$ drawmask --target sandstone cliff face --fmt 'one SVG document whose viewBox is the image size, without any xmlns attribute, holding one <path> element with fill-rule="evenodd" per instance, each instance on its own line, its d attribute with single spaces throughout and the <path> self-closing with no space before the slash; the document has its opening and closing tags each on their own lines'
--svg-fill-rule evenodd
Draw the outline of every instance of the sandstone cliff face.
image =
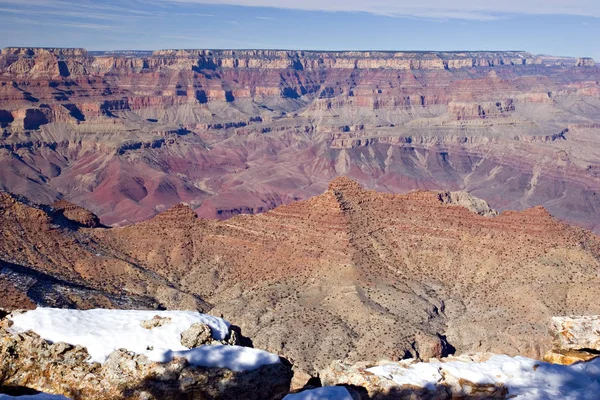
<svg viewBox="0 0 600 400">
<path fill-rule="evenodd" d="M 581 67 L 591 67 L 595 66 L 595 62 L 594 59 L 586 57 L 584 58 L 578 58 L 576 62 L 576 66 Z"/>
<path fill-rule="evenodd" d="M 92 210 L 105 225 L 126 225 L 149 218 L 181 201 L 190 204 L 202 217 L 223 219 L 242 213 L 256 213 L 322 192 L 333 177 L 344 174 L 376 190 L 400 193 L 419 188 L 469 191 L 499 209 L 524 209 L 541 203 L 562 220 L 599 230 L 600 200 L 595 194 L 600 188 L 596 126 L 600 112 L 600 75 L 596 67 L 576 68 L 576 59 L 537 57 L 521 52 L 459 52 L 455 53 L 407 52 L 343 52 L 168 50 L 149 53 L 87 53 L 80 49 L 9 48 L 0 55 L 0 188 L 49 204 L 61 198 Z"/>
<path fill-rule="evenodd" d="M 399 70 L 442 69 L 481 66 L 518 65 L 535 64 L 538 63 L 531 54 L 524 52 L 487 53 L 483 52 L 448 53 L 440 52 L 436 53 L 428 52 L 415 53 L 407 52 L 320 52 L 298 51 L 254 50 L 226 50 L 222 51 L 204 50 L 162 50 L 153 52 L 153 56 L 168 59 L 180 59 L 193 58 L 200 59 L 200 66 L 210 66 L 226 68 L 297 69 L 295 70 L 328 69 L 374 69 L 383 68 Z"/>
</svg>

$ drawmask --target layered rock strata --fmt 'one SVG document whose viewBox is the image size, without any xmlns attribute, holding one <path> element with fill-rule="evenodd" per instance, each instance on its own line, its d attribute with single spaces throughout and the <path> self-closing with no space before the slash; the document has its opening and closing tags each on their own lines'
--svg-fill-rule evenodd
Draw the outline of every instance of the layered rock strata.
<svg viewBox="0 0 600 400">
<path fill-rule="evenodd" d="M 352 362 L 369 359 L 421 358 L 474 351 L 541 358 L 552 345 L 547 333 L 548 321 L 555 315 L 598 314 L 600 243 L 596 234 L 561 223 L 540 206 L 522 212 L 506 211 L 491 217 L 489 205 L 467 196 L 456 205 L 450 193 L 417 191 L 404 195 L 393 195 L 366 190 L 347 178 L 338 178 L 319 196 L 253 216 L 239 216 L 223 221 L 199 220 L 193 210 L 181 204 L 148 221 L 121 228 L 83 228 L 64 220 L 52 220 L 52 213 L 12 200 L 2 209 L 0 255 L 7 268 L 1 272 L 16 292 L 39 304 L 52 305 L 57 300 L 48 293 L 60 293 L 81 308 L 97 307 L 100 292 L 109 301 L 119 300 L 122 308 L 134 308 L 139 296 L 148 296 L 168 308 L 202 307 L 215 315 L 226 315 L 252 339 L 255 346 L 288 358 L 302 377 L 314 376 L 335 358 Z M 47 277 L 34 286 L 45 290 L 29 290 L 18 271 L 34 271 Z M 88 289 L 81 292 L 64 290 L 69 281 Z"/>
<path fill-rule="evenodd" d="M 223 219 L 242 213 L 257 213 L 320 193 L 335 176 L 345 175 L 379 191 L 404 192 L 414 189 L 464 190 L 488 201 L 496 210 L 523 209 L 542 203 L 558 218 L 598 231 L 600 202 L 596 193 L 600 190 L 597 137 L 600 109 L 600 73 L 591 60 L 532 55 L 525 52 L 346 52 L 169 50 L 153 52 L 89 53 L 82 49 L 7 48 L 0 55 L 0 188 L 49 205 L 62 198 L 95 212 L 106 225 L 125 225 L 145 220 L 182 201 L 191 205 L 203 217 Z"/>
</svg>

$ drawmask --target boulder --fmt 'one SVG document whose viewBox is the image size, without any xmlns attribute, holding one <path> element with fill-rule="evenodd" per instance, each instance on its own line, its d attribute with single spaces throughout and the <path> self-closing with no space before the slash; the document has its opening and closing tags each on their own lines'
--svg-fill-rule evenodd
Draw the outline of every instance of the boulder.
<svg viewBox="0 0 600 400">
<path fill-rule="evenodd" d="M 553 350 L 555 349 L 549 351 L 544 355 L 543 360 L 548 363 L 564 365 L 570 365 L 579 362 L 586 362 L 599 357 L 599 354 L 591 353 L 587 351 L 567 350 Z"/>
<path fill-rule="evenodd" d="M 161 363 L 151 361 L 146 357 L 122 349 L 113 352 L 103 364 L 88 361 L 90 357 L 85 348 L 64 343 L 51 343 L 32 332 L 15 334 L 0 328 L 0 386 L 25 387 L 45 392 L 63 395 L 74 400 L 159 399 L 250 399 L 263 400 L 283 398 L 288 392 L 292 375 L 290 367 L 282 363 L 265 365 L 254 370 L 238 372 L 223 368 L 209 368 L 193 366 L 184 358 L 174 358 L 171 362 Z"/>
<path fill-rule="evenodd" d="M 147 329 L 153 329 L 167 324 L 171 322 L 171 318 L 167 317 L 162 317 L 157 315 L 152 318 L 153 319 L 142 321 L 140 325 L 144 328 Z"/>
<path fill-rule="evenodd" d="M 436 335 L 431 335 L 420 332 L 415 335 L 415 341 L 413 346 L 417 353 L 417 358 L 423 361 L 426 361 L 432 358 L 441 358 L 448 354 L 445 341 Z"/>
<path fill-rule="evenodd" d="M 567 317 L 553 317 L 551 322 L 550 333 L 553 338 L 553 345 L 556 350 L 587 350 L 600 351 L 600 316 L 569 316 Z"/>
<path fill-rule="evenodd" d="M 186 347 L 190 349 L 198 347 L 202 345 L 211 344 L 213 340 L 210 327 L 208 325 L 199 323 L 194 323 L 185 331 L 181 335 L 181 344 Z"/>
</svg>

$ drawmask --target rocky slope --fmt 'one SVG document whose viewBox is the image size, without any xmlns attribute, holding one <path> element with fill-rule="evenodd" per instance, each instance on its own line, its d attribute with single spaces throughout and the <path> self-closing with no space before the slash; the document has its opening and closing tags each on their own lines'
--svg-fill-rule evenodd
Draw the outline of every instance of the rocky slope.
<svg viewBox="0 0 600 400">
<path fill-rule="evenodd" d="M 592 60 L 530 55 L 525 52 L 340 52 L 167 50 L 150 53 L 89 53 L 82 49 L 6 48 L 0 55 L 0 188 L 49 205 L 62 198 L 90 209 L 107 225 L 124 225 L 147 219 L 182 201 L 191 205 L 203 217 L 224 219 L 241 213 L 257 213 L 323 192 L 333 177 L 346 174 L 368 188 L 398 193 L 414 189 L 464 190 L 488 201 L 495 209 L 524 209 L 541 203 L 557 217 L 598 232 L 600 228 L 600 159 L 598 141 L 600 126 L 600 70 Z"/>
<path fill-rule="evenodd" d="M 115 255 L 91 238 L 86 226 L 98 219 L 93 214 L 63 201 L 56 208 L 35 206 L 24 202 L 25 200 L 0 192 L 0 286 L 5 294 L 0 299 L 0 307 L 12 309 L 32 308 L 36 303 L 57 307 L 88 308 L 163 308 L 206 309 L 210 308 L 202 299 L 181 290 L 174 284 L 141 267 L 119 255 Z"/>
<path fill-rule="evenodd" d="M 61 225 L 50 230 L 51 213 L 11 200 L 1 214 L 3 234 L 0 256 L 14 268 L 27 268 L 97 290 L 100 281 L 111 283 L 100 293 L 109 301 L 122 291 L 154 298 L 169 307 L 181 307 L 184 299 L 203 299 L 214 315 L 225 315 L 260 347 L 288 358 L 300 372 L 314 374 L 334 360 L 402 359 L 407 356 L 427 358 L 455 352 L 482 351 L 539 358 L 552 347 L 546 331 L 552 315 L 598 315 L 600 239 L 588 231 L 562 224 L 540 206 L 521 212 L 508 211 L 495 215 L 486 204 L 461 194 L 417 191 L 401 196 L 368 191 L 346 178 L 337 178 L 324 194 L 253 216 L 238 216 L 225 221 L 199 220 L 189 207 L 179 205 L 147 221 L 122 228 L 67 228 Z M 13 274 L 8 276 L 17 291 L 44 305 L 50 301 L 27 290 Z M 173 295 L 168 303 L 156 295 L 167 286 Z M 89 302 L 76 305 L 87 308 L 94 305 Z"/>
</svg>

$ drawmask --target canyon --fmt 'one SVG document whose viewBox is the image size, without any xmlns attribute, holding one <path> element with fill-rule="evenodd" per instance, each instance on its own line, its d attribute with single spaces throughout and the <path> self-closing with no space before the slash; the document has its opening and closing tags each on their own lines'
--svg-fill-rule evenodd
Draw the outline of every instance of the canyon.
<svg viewBox="0 0 600 400">
<path fill-rule="evenodd" d="M 321 195 L 255 215 L 239 215 L 223 221 L 200 219 L 189 206 L 178 205 L 146 221 L 122 227 L 90 226 L 95 219 L 78 207 L 60 202 L 57 207 L 39 206 L 5 194 L 0 197 L 0 260 L 3 294 L 0 306 L 8 309 L 36 307 L 202 310 L 216 316 L 224 316 L 259 348 L 283 356 L 293 364 L 296 376 L 310 378 L 337 359 L 351 363 L 366 360 L 442 357 L 453 353 L 484 352 L 541 358 L 553 347 L 547 331 L 552 317 L 567 315 L 600 315 L 598 301 L 600 282 L 600 238 L 586 229 L 570 226 L 553 217 L 543 207 L 497 213 L 484 202 L 463 192 L 419 191 L 396 195 L 366 190 L 347 177 L 337 177 Z"/>
<path fill-rule="evenodd" d="M 334 367 L 330 385 L 364 372 L 366 360 L 419 361 L 468 354 L 499 354 L 572 363 L 596 357 L 596 337 L 590 337 L 590 349 L 548 337 L 548 325 L 572 326 L 573 316 L 600 315 L 600 236 L 600 70 L 592 59 L 535 55 L 521 51 L 428 52 L 240 50 L 170 50 L 91 53 L 84 49 L 9 47 L 0 52 L 0 290 L 0 307 L 9 311 L 45 307 L 76 309 L 193 310 L 228 319 L 237 340 L 285 358 L 284 376 L 297 390 Z M 16 335 L 47 349 L 63 349 L 26 332 Z M 586 327 L 598 323 L 583 316 L 577 323 Z M 568 331 L 586 339 L 584 328 Z"/>
<path fill-rule="evenodd" d="M 391 193 L 405 193 L 415 189 L 465 191 L 486 201 L 496 210 L 523 210 L 540 205 L 563 221 L 600 233 L 600 71 L 592 59 L 542 56 L 520 51 L 474 52 L 330 52 L 255 50 L 162 50 L 151 52 L 89 52 L 84 49 L 4 48 L 0 54 L 0 189 L 48 206 L 62 199 L 91 210 L 105 226 L 125 226 L 148 219 L 180 203 L 188 204 L 201 218 L 226 219 L 241 214 L 255 214 L 323 193 L 336 175 L 351 177 L 366 188 Z"/>
</svg>

